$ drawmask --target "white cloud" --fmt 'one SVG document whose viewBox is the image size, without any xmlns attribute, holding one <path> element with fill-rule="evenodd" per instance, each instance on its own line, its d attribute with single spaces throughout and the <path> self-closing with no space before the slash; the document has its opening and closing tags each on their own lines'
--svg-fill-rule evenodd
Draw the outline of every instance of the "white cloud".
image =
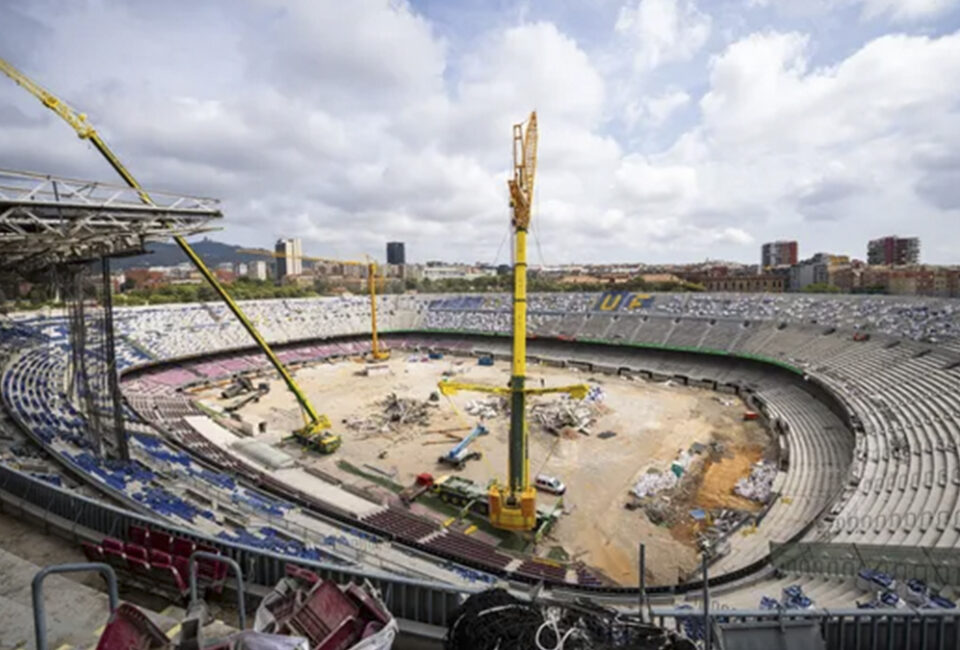
<svg viewBox="0 0 960 650">
<path fill-rule="evenodd" d="M 547 261 L 638 259 L 649 261 L 755 257 L 754 242 L 770 237 L 800 236 L 805 249 L 858 253 L 867 237 L 888 231 L 919 235 L 949 255 L 960 246 L 956 229 L 943 226 L 960 208 L 957 179 L 960 124 L 960 33 L 937 37 L 885 35 L 854 48 L 851 55 L 829 64 L 813 64 L 822 44 L 813 34 L 771 30 L 738 37 L 701 66 L 696 56 L 708 40 L 713 20 L 688 0 L 630 0 L 607 31 L 618 46 L 629 43 L 629 70 L 601 65 L 604 55 L 545 19 L 497 25 L 454 51 L 437 26 L 402 2 L 323 2 L 284 5 L 250 2 L 203 10 L 203 25 L 223 25 L 206 38 L 196 9 L 153 4 L 148 15 L 135 15 L 120 4 L 68 4 L 58 13 L 24 2 L 42 26 L 44 49 L 30 47 L 40 37 L 27 26 L 9 58 L 29 61 L 28 72 L 84 110 L 145 186 L 222 197 L 227 218 L 222 240 L 266 246 L 278 235 L 300 234 L 311 254 L 337 256 L 381 253 L 386 240 L 405 239 L 414 259 L 491 260 L 508 224 L 506 185 L 510 162 L 510 126 L 537 108 L 542 128 L 534 226 Z M 0 118 L 5 165 L 112 181 L 115 175 L 55 117 L 12 84 L 0 85 Z M 688 60 L 688 79 L 661 65 Z M 105 37 L 116 32 L 119 46 Z"/>
<path fill-rule="evenodd" d="M 897 21 L 915 21 L 935 17 L 958 5 L 957 0 L 861 0 L 863 7 L 863 13 L 865 17 L 870 18 L 886 15 Z"/>
<path fill-rule="evenodd" d="M 615 26 L 616 32 L 631 39 L 634 50 L 634 65 L 639 72 L 647 72 L 667 63 L 687 60 L 694 56 L 705 44 L 711 32 L 712 18 L 699 10 L 693 0 L 638 0 L 621 8 Z"/>
<path fill-rule="evenodd" d="M 874 20 L 886 18 L 896 23 L 906 23 L 924 21 L 938 17 L 960 6 L 960 0 L 805 0 L 801 3 L 794 0 L 746 0 L 747 7 L 766 7 L 772 5 L 789 14 L 811 15 L 824 14 L 848 7 L 859 8 L 862 20 Z"/>
<path fill-rule="evenodd" d="M 637 101 L 631 102 L 626 109 L 625 120 L 627 127 L 631 129 L 638 125 L 649 128 L 660 126 L 672 116 L 675 112 L 689 104 L 691 97 L 687 92 L 676 88 L 668 88 L 663 93 Z"/>
</svg>

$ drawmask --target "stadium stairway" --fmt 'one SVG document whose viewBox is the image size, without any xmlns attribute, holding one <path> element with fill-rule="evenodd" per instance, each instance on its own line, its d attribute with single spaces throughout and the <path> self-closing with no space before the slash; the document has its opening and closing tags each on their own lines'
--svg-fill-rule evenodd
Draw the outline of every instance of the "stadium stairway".
<svg viewBox="0 0 960 650">
<path fill-rule="evenodd" d="M 65 650 L 69 648 L 95 648 L 109 616 L 109 602 L 106 594 L 62 575 L 51 575 L 45 579 L 43 588 L 46 616 L 48 647 L 52 650 Z M 0 547 L 0 647 L 32 650 L 36 648 L 32 605 L 31 582 L 41 567 Z M 137 605 L 153 623 L 173 640 L 177 640 L 185 610 L 170 605 L 157 612 Z M 206 637 L 222 636 L 231 632 L 231 628 L 220 621 L 213 621 L 204 631 Z"/>
</svg>

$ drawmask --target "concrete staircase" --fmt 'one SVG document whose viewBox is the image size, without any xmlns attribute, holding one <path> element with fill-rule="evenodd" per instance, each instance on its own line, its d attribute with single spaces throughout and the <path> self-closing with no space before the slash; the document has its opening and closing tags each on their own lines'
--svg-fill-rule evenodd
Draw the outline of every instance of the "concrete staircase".
<svg viewBox="0 0 960 650">
<path fill-rule="evenodd" d="M 44 582 L 44 597 L 46 612 L 48 646 L 52 650 L 82 649 L 95 648 L 109 616 L 108 597 L 105 593 L 60 575 L 51 575 Z M 31 582 L 41 567 L 0 548 L 0 649 L 36 649 L 32 607 Z M 178 639 L 185 610 L 176 606 L 169 606 L 158 613 L 139 608 L 173 641 Z M 226 635 L 234 630 L 220 621 L 214 621 L 204 628 L 204 637 L 208 639 Z"/>
</svg>

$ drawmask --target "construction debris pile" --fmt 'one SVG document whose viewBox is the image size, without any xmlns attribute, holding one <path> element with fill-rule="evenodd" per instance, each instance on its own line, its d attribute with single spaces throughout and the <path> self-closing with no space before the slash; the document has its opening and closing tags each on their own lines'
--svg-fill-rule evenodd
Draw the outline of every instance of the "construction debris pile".
<svg viewBox="0 0 960 650">
<path fill-rule="evenodd" d="M 706 467 L 706 462 L 719 460 L 727 453 L 725 445 L 715 440 L 707 444 L 695 443 L 688 449 L 680 451 L 668 469 L 650 468 L 636 482 L 629 492 L 643 502 L 627 502 L 628 509 L 642 509 L 651 523 L 668 527 L 693 521 L 695 537 L 691 540 L 699 548 L 713 556 L 721 555 L 729 551 L 728 536 L 753 518 L 751 512 L 733 508 L 704 508 L 697 506 L 697 497 L 703 473 L 698 468 Z M 755 468 L 758 476 L 766 476 L 756 468 L 764 464 L 759 462 Z M 769 492 L 771 483 L 763 483 Z"/>
<path fill-rule="evenodd" d="M 680 479 L 687 470 L 694 457 L 690 452 L 683 450 L 678 455 L 667 471 L 662 471 L 656 468 L 651 468 L 635 483 L 631 492 L 640 499 L 653 496 L 662 491 L 674 488 L 678 485 Z"/>
<path fill-rule="evenodd" d="M 507 400 L 501 397 L 495 396 L 472 400 L 465 405 L 465 410 L 467 414 L 478 417 L 482 420 L 496 417 L 507 409 Z"/>
<path fill-rule="evenodd" d="M 363 433 L 384 433 L 395 432 L 407 425 L 428 426 L 430 419 L 431 411 L 440 407 L 433 401 L 399 397 L 395 393 L 391 393 L 375 404 L 381 412 L 362 418 L 348 418 L 343 421 L 347 428 Z"/>
<path fill-rule="evenodd" d="M 601 386 L 594 386 L 589 389 L 587 396 L 581 400 L 574 399 L 567 395 L 562 395 L 555 400 L 534 403 L 530 409 L 530 420 L 539 424 L 546 432 L 558 435 L 566 431 L 575 432 L 585 435 L 591 435 L 590 427 L 596 422 L 599 406 L 605 400 L 605 394 Z"/>
<path fill-rule="evenodd" d="M 745 498 L 762 503 L 768 503 L 772 495 L 772 486 L 778 471 L 777 467 L 774 463 L 761 461 L 754 464 L 749 476 L 738 480 L 734 488 L 734 493 Z"/>
</svg>

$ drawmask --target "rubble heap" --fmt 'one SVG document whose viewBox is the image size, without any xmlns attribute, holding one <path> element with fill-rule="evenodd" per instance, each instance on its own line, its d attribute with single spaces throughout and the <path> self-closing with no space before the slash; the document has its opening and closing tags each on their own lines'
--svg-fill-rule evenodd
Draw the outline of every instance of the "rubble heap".
<svg viewBox="0 0 960 650">
<path fill-rule="evenodd" d="M 389 393 L 384 399 L 377 402 L 380 412 L 364 418 L 349 418 L 344 421 L 347 427 L 352 430 L 367 433 L 396 431 L 402 427 L 409 425 L 428 426 L 430 418 L 430 410 L 439 408 L 437 404 L 427 400 L 422 400 L 400 397 L 393 393 Z"/>
<path fill-rule="evenodd" d="M 495 417 L 507 409 L 507 402 L 504 398 L 495 396 L 472 400 L 466 404 L 465 409 L 466 413 L 480 418 L 481 420 Z"/>
<path fill-rule="evenodd" d="M 589 389 L 587 396 L 582 400 L 576 400 L 567 395 L 562 395 L 558 398 L 550 401 L 539 402 L 532 405 L 530 411 L 530 419 L 541 425 L 545 431 L 556 434 L 567 429 L 590 435 L 590 428 L 596 421 L 597 409 L 606 396 L 600 386 L 594 386 Z"/>
<path fill-rule="evenodd" d="M 656 468 L 652 468 L 642 475 L 634 485 L 631 492 L 640 499 L 653 496 L 662 491 L 671 489 L 677 486 L 693 459 L 692 454 L 685 450 L 680 452 L 667 471 L 661 471 Z"/>
<path fill-rule="evenodd" d="M 748 499 L 762 503 L 766 503 L 770 500 L 772 493 L 772 486 L 778 471 L 774 463 L 760 461 L 754 465 L 749 476 L 738 480 L 734 488 L 735 494 Z"/>
</svg>

